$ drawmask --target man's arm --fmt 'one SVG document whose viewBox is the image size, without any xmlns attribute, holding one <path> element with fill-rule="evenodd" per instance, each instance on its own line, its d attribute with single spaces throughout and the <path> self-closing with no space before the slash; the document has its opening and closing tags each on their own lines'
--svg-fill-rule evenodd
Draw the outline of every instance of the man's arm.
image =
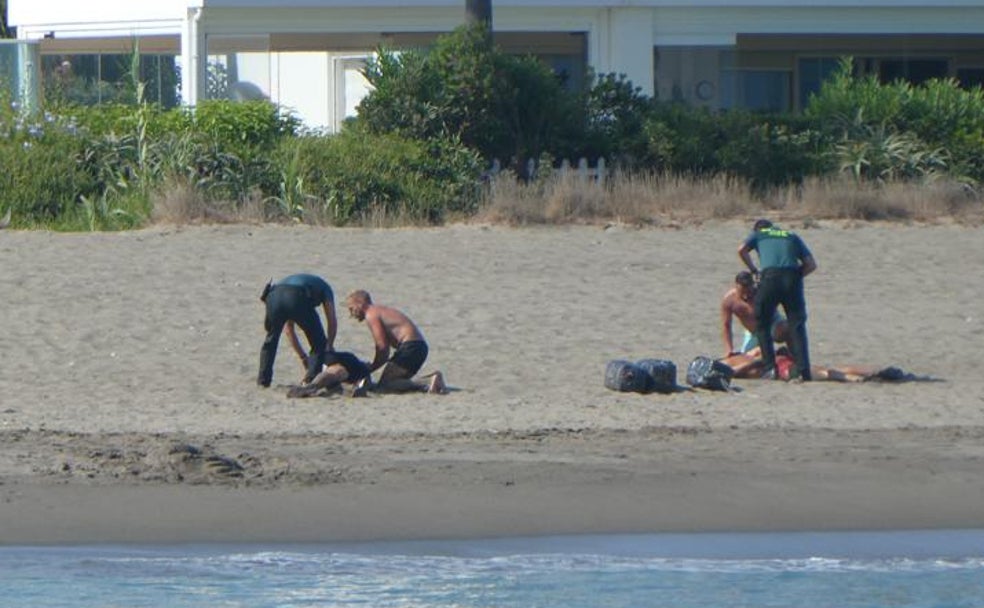
<svg viewBox="0 0 984 608">
<path fill-rule="evenodd" d="M 730 293 L 722 300 L 721 307 L 721 324 L 723 341 L 726 348 L 726 357 L 736 353 L 733 342 L 732 319 L 733 315 L 730 304 Z"/>
<path fill-rule="evenodd" d="M 287 321 L 285 328 L 290 343 L 294 351 L 301 361 L 302 367 L 306 369 L 308 365 L 308 358 L 302 347 L 296 332 L 294 321 Z"/>
<path fill-rule="evenodd" d="M 337 317 L 334 302 L 330 300 L 324 300 L 323 305 L 324 313 L 326 318 L 327 340 L 327 351 L 330 352 L 334 351 L 334 343 L 337 333 Z"/>
<path fill-rule="evenodd" d="M 375 352 L 373 361 L 369 365 L 370 371 L 375 371 L 384 365 L 389 358 L 390 349 L 388 337 L 383 321 L 376 310 L 371 308 L 366 314 L 365 321 L 369 328 L 372 335 L 375 347 Z"/>
<path fill-rule="evenodd" d="M 753 275 L 757 275 L 759 271 L 756 267 L 751 257 L 751 248 L 748 243 L 742 243 L 738 250 L 739 257 Z"/>
<path fill-rule="evenodd" d="M 813 272 L 817 269 L 817 264 L 815 260 L 812 255 L 808 255 L 802 259 L 801 270 L 803 278 L 805 277 Z"/>
</svg>

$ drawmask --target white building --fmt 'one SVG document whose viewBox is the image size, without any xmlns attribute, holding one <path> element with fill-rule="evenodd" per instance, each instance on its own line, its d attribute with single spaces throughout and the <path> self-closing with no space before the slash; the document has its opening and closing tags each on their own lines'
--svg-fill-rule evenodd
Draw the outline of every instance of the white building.
<svg viewBox="0 0 984 608">
<path fill-rule="evenodd" d="M 858 70 L 888 79 L 904 78 L 917 82 L 934 77 L 955 77 L 968 86 L 984 83 L 984 0 L 493 0 L 493 27 L 498 45 L 506 51 L 537 53 L 576 81 L 584 78 L 586 65 L 600 73 L 623 73 L 647 94 L 720 108 L 799 109 L 844 54 L 854 56 Z M 71 69 L 103 83 L 119 76 L 136 48 L 143 57 L 141 75 L 152 97 L 175 100 L 175 90 L 186 105 L 216 95 L 261 95 L 295 110 L 307 124 L 336 129 L 366 92 L 359 68 L 379 44 L 394 47 L 424 45 L 465 21 L 463 0 L 77 0 L 9 0 L 9 21 L 23 40 L 39 40 L 46 79 Z M 88 92 L 98 100 L 106 86 Z M 174 66 L 180 66 L 180 82 L 176 82 Z"/>
</svg>

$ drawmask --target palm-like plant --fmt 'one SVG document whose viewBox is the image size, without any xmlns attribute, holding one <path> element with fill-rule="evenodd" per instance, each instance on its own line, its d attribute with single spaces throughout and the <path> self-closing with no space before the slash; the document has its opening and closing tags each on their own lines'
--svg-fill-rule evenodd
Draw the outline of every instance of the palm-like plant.
<svg viewBox="0 0 984 608">
<path fill-rule="evenodd" d="M 863 111 L 859 109 L 851 119 L 841 119 L 842 138 L 835 148 L 841 172 L 848 173 L 857 181 L 872 181 L 883 182 L 902 179 L 925 178 L 946 169 L 948 156 L 944 148 L 930 148 L 914 134 L 898 131 L 885 120 L 874 125 L 864 120 Z"/>
</svg>

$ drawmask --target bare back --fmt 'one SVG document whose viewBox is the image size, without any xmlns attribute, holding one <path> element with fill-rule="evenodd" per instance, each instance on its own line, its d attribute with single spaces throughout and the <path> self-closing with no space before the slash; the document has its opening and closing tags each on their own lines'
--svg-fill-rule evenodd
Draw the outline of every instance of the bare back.
<svg viewBox="0 0 984 608">
<path fill-rule="evenodd" d="M 372 304 L 366 312 L 367 321 L 372 324 L 375 317 L 385 332 L 386 340 L 391 347 L 395 347 L 404 342 L 417 341 L 424 341 L 422 333 L 409 317 L 399 310 L 387 306 Z"/>
<path fill-rule="evenodd" d="M 733 288 L 725 294 L 721 305 L 722 313 L 722 317 L 730 321 L 731 316 L 737 317 L 747 331 L 755 332 L 756 322 L 752 296 L 747 299 L 743 298 L 737 287 Z"/>
</svg>

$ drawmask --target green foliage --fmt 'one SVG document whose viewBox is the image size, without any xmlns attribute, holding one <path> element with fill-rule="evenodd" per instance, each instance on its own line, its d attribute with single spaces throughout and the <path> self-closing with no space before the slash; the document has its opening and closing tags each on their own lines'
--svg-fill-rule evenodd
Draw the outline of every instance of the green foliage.
<svg viewBox="0 0 984 608">
<path fill-rule="evenodd" d="M 506 128 L 503 119 L 495 114 L 494 109 L 498 102 L 497 83 L 510 89 L 506 95 L 514 94 L 514 90 L 505 83 L 498 82 L 497 53 L 490 51 L 481 27 L 461 27 L 450 35 L 440 37 L 431 50 L 412 50 L 400 53 L 386 49 L 379 49 L 377 58 L 369 63 L 364 74 L 374 90 L 360 103 L 359 116 L 373 133 L 382 133 L 394 131 L 414 139 L 456 138 L 465 144 L 491 155 L 503 153 L 503 139 Z"/>
<path fill-rule="evenodd" d="M 845 126 L 843 138 L 834 147 L 841 171 L 849 174 L 857 180 L 887 181 L 923 178 L 942 172 L 946 167 L 946 152 L 941 149 L 931 149 L 911 132 L 899 132 L 886 123 L 872 125 L 863 121 L 859 112 L 854 121 Z"/>
<path fill-rule="evenodd" d="M 721 118 L 724 134 L 722 144 L 716 153 L 722 170 L 729 175 L 739 176 L 747 180 L 753 193 L 762 195 L 777 187 L 803 183 L 808 176 L 827 173 L 832 166 L 827 148 L 829 144 L 823 134 L 811 128 L 808 122 L 789 116 L 760 116 L 738 111 L 725 114 Z"/>
<path fill-rule="evenodd" d="M 313 201 L 319 208 L 320 214 L 332 224 L 342 225 L 375 215 L 402 216 L 411 220 L 428 223 L 441 222 L 449 214 L 464 215 L 476 211 L 479 198 L 478 179 L 481 167 L 478 155 L 459 144 L 444 140 L 422 141 L 408 139 L 395 134 L 374 135 L 359 129 L 349 129 L 336 136 L 308 136 L 286 141 L 278 155 L 285 170 L 281 175 L 280 195 L 274 198 L 280 209 L 297 218 Z"/>
<path fill-rule="evenodd" d="M 195 129 L 208 135 L 217 145 L 233 153 L 245 151 L 272 150 L 281 138 L 294 135 L 299 127 L 299 121 L 295 116 L 283 112 L 274 104 L 261 100 L 240 102 L 223 100 L 202 101 L 195 110 L 192 123 Z"/>
<path fill-rule="evenodd" d="M 880 179 L 920 177 L 949 168 L 949 172 L 959 178 L 980 181 L 984 176 L 984 93 L 980 88 L 965 90 L 953 79 L 935 80 L 916 86 L 900 81 L 882 85 L 873 77 L 856 77 L 852 75 L 852 60 L 845 57 L 834 76 L 811 101 L 804 114 L 819 128 L 832 135 L 835 142 L 833 151 L 839 158 L 839 164 L 860 179 Z"/>
<path fill-rule="evenodd" d="M 397 132 L 406 137 L 422 140 L 450 138 L 478 151 L 487 162 L 497 159 L 522 170 L 527 159 L 548 155 L 559 158 L 604 156 L 630 163 L 645 155 L 646 144 L 640 129 L 648 102 L 623 76 L 602 76 L 585 91 L 570 91 L 550 67 L 535 57 L 510 55 L 490 46 L 481 26 L 461 27 L 450 35 L 439 37 L 432 49 L 401 52 L 380 49 L 377 57 L 364 72 L 374 90 L 358 106 L 359 120 L 373 133 Z"/>
<path fill-rule="evenodd" d="M 489 135 L 499 135 L 499 140 L 491 140 L 482 152 L 485 158 L 514 159 L 519 162 L 549 153 L 566 158 L 576 153 L 583 140 L 583 129 L 578 120 L 581 115 L 574 96 L 567 91 L 550 67 L 534 57 L 499 54 L 495 58 L 497 78 L 496 97 L 490 113 L 494 117 L 491 122 L 498 125 Z"/>
<path fill-rule="evenodd" d="M 201 102 L 194 113 L 191 127 L 203 145 L 199 172 L 205 178 L 213 196 L 225 196 L 242 202 L 255 190 L 265 193 L 272 192 L 278 185 L 278 169 L 272 164 L 271 155 L 281 140 L 295 135 L 300 123 L 294 115 L 282 113 L 277 106 L 266 101 L 252 101 L 240 102 L 221 100 Z"/>
<path fill-rule="evenodd" d="M 696 108 L 673 102 L 662 102 L 655 105 L 647 115 L 643 129 L 647 139 L 646 156 L 648 166 L 654 171 L 697 176 L 714 174 L 722 169 L 716 151 L 723 145 L 724 139 L 719 116 L 702 107 Z"/>
<path fill-rule="evenodd" d="M 651 164 L 654 156 L 650 149 L 650 135 L 646 130 L 647 117 L 654 109 L 653 100 L 643 95 L 640 88 L 635 86 L 624 75 L 604 74 L 597 77 L 594 83 L 584 94 L 584 106 L 586 114 L 585 134 L 584 139 L 589 144 L 580 149 L 575 150 L 572 156 L 593 158 L 604 157 L 626 169 L 636 169 Z"/>
<path fill-rule="evenodd" d="M 851 175 L 861 186 L 880 188 L 883 183 L 948 175 L 970 183 L 984 178 L 984 96 L 981 90 L 964 91 L 951 79 L 916 86 L 855 77 L 847 58 L 801 116 L 724 112 L 650 100 L 621 75 L 592 76 L 584 90 L 569 91 L 547 65 L 534 58 L 500 53 L 478 29 L 462 28 L 425 51 L 383 52 L 365 71 L 375 89 L 359 107 L 359 118 L 338 136 L 300 135 L 298 120 L 267 102 L 207 101 L 194 110 L 165 108 L 147 103 L 80 107 L 64 105 L 39 118 L 24 116 L 5 99 L 0 100 L 0 215 L 10 207 L 15 225 L 81 230 L 118 229 L 142 225 L 151 215 L 151 201 L 165 184 L 185 184 L 199 202 L 225 201 L 234 207 L 250 200 L 267 200 L 276 216 L 346 225 L 385 217 L 428 224 L 475 213 L 482 193 L 478 177 L 491 158 L 498 158 L 523 179 L 526 159 L 541 160 L 537 178 L 547 179 L 552 161 L 605 157 L 610 167 L 690 178 L 722 176 L 727 183 L 747 184 L 754 194 L 765 195 L 816 176 Z M 134 100 L 143 98 L 144 82 L 133 78 Z M 133 75 L 140 68 L 134 54 Z"/>
<path fill-rule="evenodd" d="M 21 126 L 9 123 L 10 115 L 1 118 L 3 132 L 0 136 L 0 163 L 3 167 L 0 177 L 0 200 L 5 208 L 11 209 L 14 225 L 29 226 L 44 225 L 65 214 L 71 213 L 78 200 L 76 193 L 92 189 L 87 176 L 78 170 L 76 161 L 79 151 L 77 141 L 54 121 L 31 122 Z"/>
<path fill-rule="evenodd" d="M 888 85 L 881 84 L 875 76 L 855 77 L 853 73 L 853 58 L 845 57 L 840 60 L 838 68 L 823 85 L 820 92 L 812 97 L 804 111 L 804 115 L 818 124 L 853 117 L 860 109 L 869 122 L 875 124 L 885 123 L 894 124 L 900 119 L 903 113 L 904 100 L 912 90 L 912 86 L 902 80 Z"/>
</svg>

